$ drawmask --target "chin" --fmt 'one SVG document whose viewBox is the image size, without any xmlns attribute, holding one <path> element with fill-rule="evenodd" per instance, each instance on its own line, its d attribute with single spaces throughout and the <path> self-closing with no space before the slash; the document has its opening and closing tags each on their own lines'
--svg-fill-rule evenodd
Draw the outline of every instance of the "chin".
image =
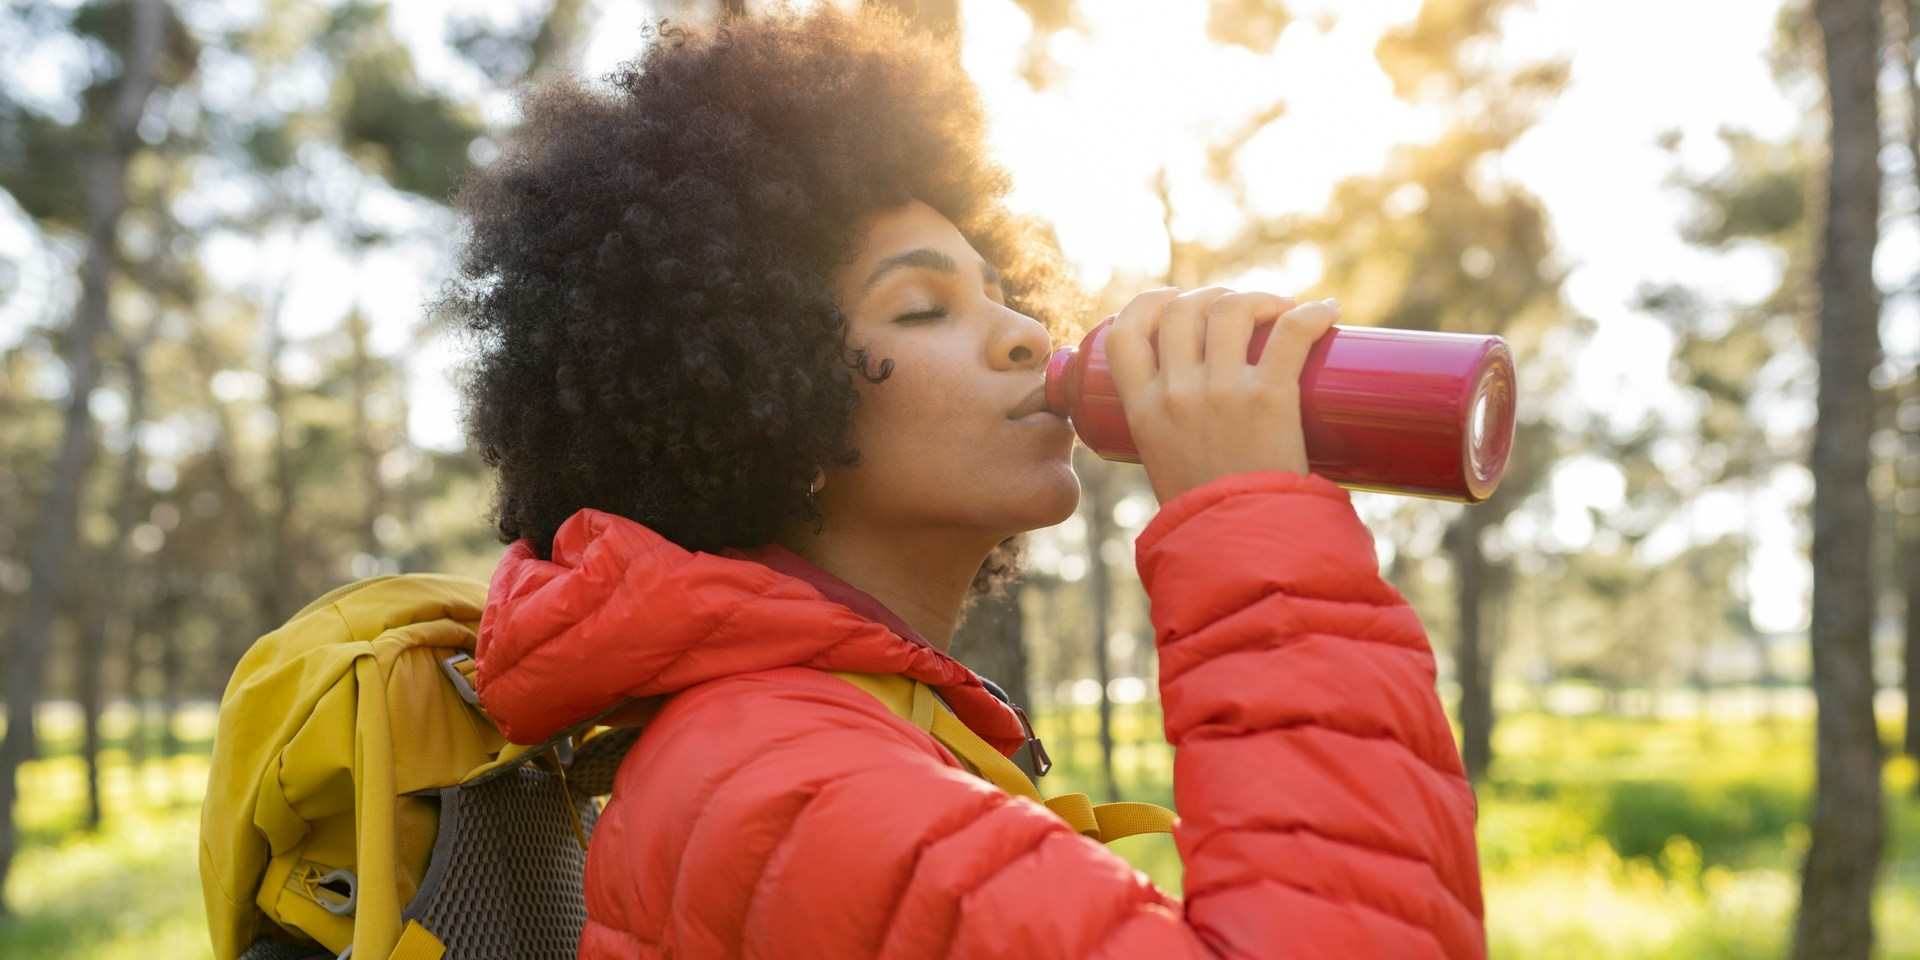
<svg viewBox="0 0 1920 960">
<path fill-rule="evenodd" d="M 1025 509 L 1015 532 L 1024 532 L 1058 525 L 1071 517 L 1079 504 L 1082 489 L 1069 461 L 1060 465 L 1024 488 L 1017 500 Z"/>
</svg>

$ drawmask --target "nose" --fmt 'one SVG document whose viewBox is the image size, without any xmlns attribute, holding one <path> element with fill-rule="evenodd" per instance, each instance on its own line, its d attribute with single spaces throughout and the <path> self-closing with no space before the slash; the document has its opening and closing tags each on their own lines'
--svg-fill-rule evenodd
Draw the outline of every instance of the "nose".
<svg viewBox="0 0 1920 960">
<path fill-rule="evenodd" d="M 1051 354 L 1051 337 L 1046 327 L 1037 320 L 1012 309 L 1003 307 L 999 310 L 1002 322 L 997 326 L 995 339 L 990 346 L 989 358 L 996 369 L 1040 368 Z"/>
</svg>

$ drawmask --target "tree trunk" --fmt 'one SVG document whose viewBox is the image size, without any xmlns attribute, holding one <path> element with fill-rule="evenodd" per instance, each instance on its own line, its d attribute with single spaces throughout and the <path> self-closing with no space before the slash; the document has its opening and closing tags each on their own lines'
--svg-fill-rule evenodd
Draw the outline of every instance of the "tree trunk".
<svg viewBox="0 0 1920 960">
<path fill-rule="evenodd" d="M 63 436 L 53 473 L 55 479 L 37 524 L 30 558 L 32 585 L 13 635 L 6 682 L 7 728 L 0 749 L 0 915 L 4 915 L 5 884 L 18 843 L 14 818 L 18 768 L 36 752 L 32 716 L 39 697 L 55 612 L 68 590 L 79 529 L 80 496 L 94 460 L 96 443 L 88 403 L 99 378 L 98 339 L 109 332 L 111 283 L 119 263 L 116 232 L 127 205 L 127 169 L 138 144 L 137 126 L 156 83 L 156 62 L 162 37 L 164 8 L 161 0 L 138 0 L 133 13 L 133 30 L 119 87 L 102 132 L 101 148 L 92 157 L 87 170 L 87 249 L 81 272 L 81 295 L 64 347 L 68 378 L 68 397 Z"/>
<path fill-rule="evenodd" d="M 1455 670 L 1460 688 L 1459 715 L 1462 739 L 1462 761 L 1469 778 L 1476 782 L 1484 780 L 1492 759 L 1491 734 L 1494 718 L 1491 690 L 1491 660 L 1483 626 L 1483 605 L 1489 582 L 1487 566 L 1479 544 L 1480 523 L 1474 509 L 1469 507 L 1449 529 L 1444 542 L 1453 565 L 1457 619 Z"/>
<path fill-rule="evenodd" d="M 1901 543 L 1901 564 L 1907 608 L 1905 619 L 1904 666 L 1905 695 L 1907 709 L 1903 751 L 1909 756 L 1920 758 L 1920 704 L 1920 531 L 1913 530 L 1914 518 L 1905 518 L 1909 528 Z M 1916 778 L 1915 795 L 1920 797 L 1920 778 Z"/>
<path fill-rule="evenodd" d="M 161 699 L 159 721 L 163 772 L 172 768 L 172 759 L 181 753 L 181 745 L 173 722 L 179 711 L 184 692 L 185 674 L 179 631 L 169 631 L 160 635 Z M 170 772 L 166 780 L 170 792 L 172 782 Z"/>
<path fill-rule="evenodd" d="M 1092 628 L 1092 653 L 1096 677 L 1099 684 L 1099 734 L 1103 783 L 1109 801 L 1120 800 L 1113 764 L 1114 742 L 1112 729 L 1111 676 L 1109 645 L 1112 597 L 1111 580 L 1102 548 L 1113 532 L 1111 499 L 1109 491 L 1108 465 L 1103 461 L 1081 472 L 1085 489 L 1087 512 L 1086 543 L 1088 559 L 1088 591 Z"/>
<path fill-rule="evenodd" d="M 1911 757 L 1920 758 L 1920 430 L 1902 430 L 1901 447 L 1895 463 L 1896 488 L 1893 529 L 1899 590 L 1904 599 L 1903 676 L 1903 693 L 1905 716 L 1902 752 Z M 1920 394 L 1907 399 L 1897 407 L 1896 422 L 1905 421 L 1907 404 L 1920 408 Z M 1912 795 L 1920 800 L 1920 778 L 1916 778 Z"/>
<path fill-rule="evenodd" d="M 1920 427 L 1903 430 L 1902 454 L 1897 465 L 1896 527 L 1903 580 L 1902 592 L 1906 601 L 1903 688 L 1906 710 L 1904 753 L 1920 759 Z M 1915 51 L 1920 41 L 1920 5 L 1908 0 L 1889 3 L 1889 26 L 1906 82 L 1907 105 L 1906 146 L 1916 187 L 1920 189 L 1920 68 Z M 1920 271 L 1916 272 L 1909 293 L 1920 296 Z M 1920 778 L 1916 778 L 1913 795 L 1920 798 Z M 1920 406 L 1920 394 L 1906 401 Z M 1901 414 L 1896 415 L 1897 424 L 1907 419 Z M 1920 365 L 1914 371 L 1920 378 Z"/>
<path fill-rule="evenodd" d="M 1030 713 L 1032 704 L 1028 680 L 1028 658 L 1024 640 L 1024 626 L 1021 602 L 1023 584 L 1016 582 L 1006 586 L 1004 597 L 983 597 L 972 605 L 955 635 L 950 653 L 977 674 L 999 685 L 1013 704 Z M 1013 758 L 1030 776 L 1035 774 L 1032 758 L 1024 748 Z"/>
<path fill-rule="evenodd" d="M 264 317 L 269 326 L 266 368 L 269 406 L 275 426 L 271 446 L 271 473 L 274 492 L 274 511 L 267 524 L 270 530 L 270 561 L 261 572 L 266 583 L 261 595 L 261 632 L 271 630 L 298 610 L 290 604 L 297 594 L 293 516 L 298 482 L 292 463 L 292 445 L 288 391 L 278 366 L 286 350 L 286 339 L 279 307 L 284 301 L 284 288 Z"/>
<path fill-rule="evenodd" d="M 103 673 L 109 650 L 117 646 L 108 637 L 122 630 L 128 607 L 128 543 L 141 515 L 141 457 L 138 444 L 132 436 L 121 462 L 114 512 L 114 537 L 106 548 L 87 609 L 80 654 L 82 701 L 85 723 L 84 749 L 88 784 L 88 828 L 97 830 L 103 817 L 99 785 L 100 717 L 104 704 Z M 141 342 L 126 343 L 125 367 L 128 380 L 128 421 L 131 431 L 136 431 L 146 412 L 144 357 L 150 335 Z"/>
<path fill-rule="evenodd" d="M 1814 689 L 1817 700 L 1817 776 L 1810 846 L 1805 860 L 1793 955 L 1798 960 L 1868 960 L 1873 942 L 1871 900 L 1881 857 L 1884 831 L 1881 786 L 1882 749 L 1875 724 L 1870 637 L 1874 601 L 1871 561 L 1873 499 L 1867 483 L 1874 404 L 1868 375 L 1879 359 L 1879 295 L 1872 276 L 1880 192 L 1878 108 L 1875 83 L 1880 50 L 1880 12 L 1874 0 L 1816 0 L 1831 120 L 1825 216 L 1818 259 L 1820 297 L 1817 416 L 1811 462 L 1814 477 L 1812 647 Z"/>
<path fill-rule="evenodd" d="M 204 408 L 211 413 L 215 429 L 211 442 L 213 492 L 218 496 L 219 510 L 236 519 L 237 554 L 249 580 L 250 620 L 233 626 L 233 640 L 222 644 L 216 654 L 218 672 L 224 677 L 252 639 L 279 625 L 275 617 L 279 600 L 271 591 L 279 561 L 277 540 L 267 532 L 268 516 L 255 484 L 243 480 L 239 436 L 231 410 L 211 389 L 212 380 L 223 367 L 218 348 L 207 331 L 197 324 L 189 329 L 188 344 L 194 368 L 200 378 Z M 285 301 L 283 283 L 282 292 L 270 300 L 264 313 L 267 323 L 275 323 L 279 307 Z M 161 596 L 173 588 L 161 581 L 157 588 Z M 268 368 L 270 381 L 278 375 Z"/>
<path fill-rule="evenodd" d="M 100 785 L 101 715 L 103 708 L 103 665 L 107 643 L 105 635 L 110 626 L 110 619 L 103 609 L 108 605 L 104 597 L 97 596 L 87 605 L 88 617 L 80 637 L 79 662 L 79 700 L 83 715 L 83 735 L 82 750 L 86 776 L 87 804 L 84 829 L 91 832 L 98 830 L 103 820 L 103 809 Z M 101 583 L 99 589 L 112 590 L 110 583 Z M 117 543 L 108 547 L 110 552 L 117 552 Z"/>
<path fill-rule="evenodd" d="M 1697 731 L 1704 738 L 1710 738 L 1712 684 L 1707 667 L 1708 656 L 1717 632 L 1719 591 L 1713 582 L 1700 537 L 1694 530 L 1699 512 L 1698 505 L 1695 501 L 1687 506 L 1690 541 L 1693 546 L 1688 564 L 1694 592 L 1689 605 L 1692 622 L 1688 680 L 1695 696 L 1694 707 Z"/>
<path fill-rule="evenodd" d="M 376 559 L 384 558 L 386 551 L 378 534 L 379 518 L 385 514 L 387 496 L 381 464 L 386 452 L 368 410 L 376 389 L 375 377 L 377 360 L 368 345 L 369 329 L 364 313 L 356 306 L 347 316 L 345 324 L 351 346 L 350 373 L 354 407 L 352 422 L 362 470 L 363 498 L 361 540 L 362 552 Z"/>
</svg>

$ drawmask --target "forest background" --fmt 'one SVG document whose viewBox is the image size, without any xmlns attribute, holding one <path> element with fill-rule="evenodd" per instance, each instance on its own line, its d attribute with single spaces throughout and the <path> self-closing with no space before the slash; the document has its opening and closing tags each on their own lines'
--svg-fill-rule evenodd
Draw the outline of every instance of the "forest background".
<svg viewBox="0 0 1920 960">
<path fill-rule="evenodd" d="M 1496 957 L 1920 957 L 1920 730 L 1905 721 L 1920 662 L 1920 455 L 1919 5 L 1900 0 L 1675 3 L 1492 0 L 904 0 L 920 27 L 950 36 L 985 93 L 1019 208 L 1043 219 L 1104 310 L 1149 286 L 1217 283 L 1341 299 L 1349 323 L 1502 334 L 1520 357 L 1517 457 L 1498 495 L 1473 507 L 1358 493 L 1387 575 L 1423 613 L 1478 795 L 1492 950 Z M 407 0 L 17 0 L 0 11 L 0 678 L 0 956 L 207 956 L 194 870 L 198 804 L 217 700 L 233 663 L 252 639 L 331 586 L 376 573 L 427 570 L 486 576 L 501 552 L 485 521 L 489 485 L 458 427 L 457 348 L 424 307 L 449 271 L 452 187 L 514 125 L 514 87 L 553 69 L 602 74 L 643 47 L 647 22 L 754 15 L 755 0 Z M 1171 803 L 1171 754 L 1160 735 L 1152 641 L 1130 547 L 1153 505 L 1138 470 L 1083 458 L 1081 512 L 1032 540 L 1032 570 L 1007 603 L 975 610 L 954 649 L 1034 710 L 1061 766 L 1043 787 Z M 1180 863 L 1165 838 L 1132 838 L 1115 848 L 1174 890 Z"/>
</svg>

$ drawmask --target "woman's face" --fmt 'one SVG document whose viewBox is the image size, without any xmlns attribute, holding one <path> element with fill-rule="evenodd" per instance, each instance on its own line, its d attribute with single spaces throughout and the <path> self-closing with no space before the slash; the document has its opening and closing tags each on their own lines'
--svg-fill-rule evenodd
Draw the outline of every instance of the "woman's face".
<svg viewBox="0 0 1920 960">
<path fill-rule="evenodd" d="M 1035 407 L 1051 345 L 1047 330 L 1037 321 L 1006 306 L 994 271 L 943 214 L 918 201 L 876 217 L 855 260 L 834 278 L 835 294 L 850 323 L 849 344 L 869 351 L 871 366 L 892 359 L 892 375 L 878 385 L 854 378 L 862 398 L 853 415 L 850 444 L 862 454 L 857 467 L 831 467 L 817 504 L 830 523 L 873 524 L 905 533 L 909 529 L 976 531 L 992 540 L 1064 521 L 1076 507 L 1080 488 L 1069 459 L 1074 436 L 1067 421 Z"/>
</svg>

